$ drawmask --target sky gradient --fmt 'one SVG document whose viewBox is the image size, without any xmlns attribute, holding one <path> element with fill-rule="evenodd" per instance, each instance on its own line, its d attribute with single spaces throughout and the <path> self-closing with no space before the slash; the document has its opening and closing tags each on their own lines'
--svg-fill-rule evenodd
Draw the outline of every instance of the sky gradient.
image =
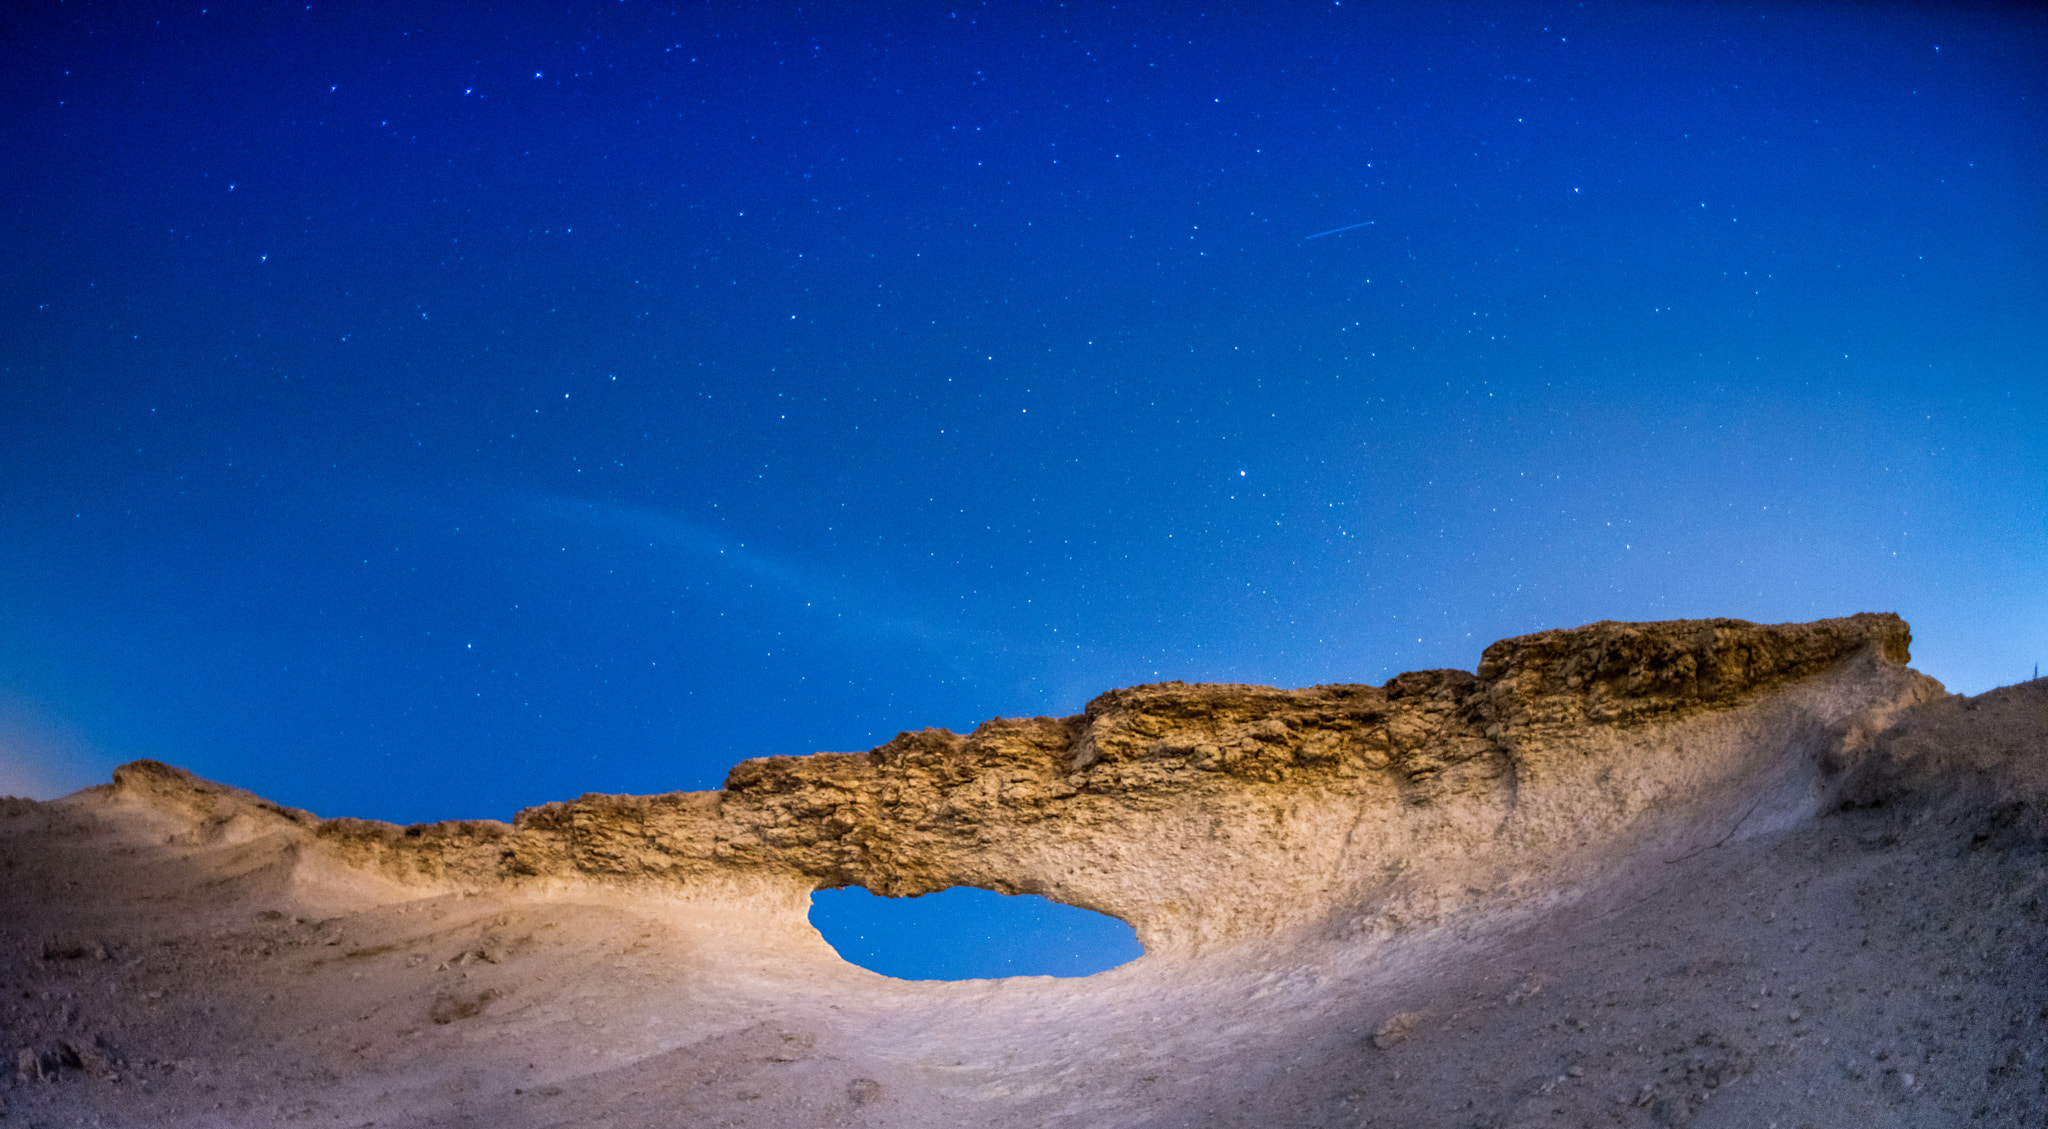
<svg viewBox="0 0 2048 1129">
<path fill-rule="evenodd" d="M 1913 623 L 1916 666 L 1966 693 L 2023 679 L 2048 647 L 2048 21 L 2007 8 L 1701 4 L 928 6 L 658 5 L 633 1 L 550 5 L 111 4 L 10 6 L 0 87 L 0 249 L 0 792 L 55 796 L 150 756 L 315 812 L 406 821 L 491 816 L 575 794 L 715 788 L 742 757 L 871 747 L 901 730 L 1077 710 L 1107 688 L 1168 679 L 1307 685 L 1474 664 L 1492 639 L 1597 620 L 1729 616 L 1773 623 L 1889 609 Z"/>
</svg>

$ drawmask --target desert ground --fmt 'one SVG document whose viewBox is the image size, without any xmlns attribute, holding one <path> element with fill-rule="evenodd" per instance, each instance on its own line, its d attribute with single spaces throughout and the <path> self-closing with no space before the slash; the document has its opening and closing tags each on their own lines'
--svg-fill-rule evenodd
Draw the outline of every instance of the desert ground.
<svg viewBox="0 0 2048 1129">
<path fill-rule="evenodd" d="M 112 782 L 56 801 L 0 800 L 0 1123 L 10 1126 L 1311 1126 L 2039 1126 L 2048 1120 L 2048 681 L 1959 698 L 1910 668 L 1903 621 L 1870 615 L 1768 627 L 1729 620 L 1593 625 L 1496 643 L 1476 672 L 1418 672 L 1377 687 L 1147 686 L 1107 693 L 1074 718 L 994 721 L 965 736 L 927 729 L 868 752 L 745 761 L 721 792 L 573 799 L 491 822 L 398 827 L 302 813 L 150 761 L 124 766 Z M 844 963 L 804 918 L 812 890 L 851 883 L 898 895 L 964 884 L 1054 897 L 1131 920 L 1147 955 L 1095 977 L 907 983 Z"/>
</svg>

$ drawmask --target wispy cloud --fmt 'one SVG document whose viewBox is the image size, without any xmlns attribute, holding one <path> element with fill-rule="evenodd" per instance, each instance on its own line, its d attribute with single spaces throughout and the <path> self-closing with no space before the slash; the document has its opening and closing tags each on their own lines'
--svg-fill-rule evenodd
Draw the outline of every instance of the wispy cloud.
<svg viewBox="0 0 2048 1129">
<path fill-rule="evenodd" d="M 882 585 L 862 583 L 809 562 L 768 551 L 698 521 L 656 511 L 551 497 L 537 500 L 536 507 L 548 517 L 631 536 L 651 547 L 674 552 L 742 578 L 771 600 L 780 599 L 786 609 L 830 629 L 865 641 L 914 646 L 962 677 L 975 674 L 973 655 L 1012 649 L 992 633 L 939 624 L 927 613 L 914 608 L 916 597 L 885 591 Z"/>
</svg>

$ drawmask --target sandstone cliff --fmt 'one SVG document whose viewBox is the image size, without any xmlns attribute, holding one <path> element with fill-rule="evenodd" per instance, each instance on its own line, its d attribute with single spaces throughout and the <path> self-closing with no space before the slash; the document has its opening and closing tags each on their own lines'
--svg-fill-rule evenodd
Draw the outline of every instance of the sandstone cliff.
<svg viewBox="0 0 2048 1129">
<path fill-rule="evenodd" d="M 49 804 L 0 799 L 0 1043 L 0 1122 L 166 1125 L 601 1126 L 1190 1126 L 1871 1125 L 2040 1124 L 2048 1099 L 2048 682 L 1958 700 L 1907 667 L 1907 626 L 1894 615 L 1863 615 L 1808 624 L 1604 623 L 1489 646 L 1477 670 L 1406 673 L 1379 687 L 1141 686 L 1103 694 L 1076 717 L 992 720 L 966 735 L 925 729 L 868 751 L 745 761 L 718 792 L 584 797 L 493 820 L 402 827 L 299 812 L 150 761 L 123 766 L 113 783 Z M 964 884 L 1038 893 L 1123 916 L 1138 928 L 1147 955 L 1098 976 L 935 983 L 891 980 L 841 962 L 804 918 L 811 891 L 847 882 L 898 895 Z"/>
<path fill-rule="evenodd" d="M 1808 624 L 1765 626 L 1730 620 L 1598 624 L 1505 640 L 1486 649 L 1477 673 L 1449 670 L 1404 673 L 1383 686 L 1333 685 L 1290 691 L 1255 686 L 1166 683 L 1107 692 L 1073 718 L 992 719 L 965 737 L 940 728 L 908 733 L 868 752 L 768 757 L 739 763 L 720 792 L 588 797 L 522 811 L 510 826 L 485 820 L 399 828 L 355 819 L 316 820 L 143 761 L 118 770 L 111 790 L 230 822 L 267 820 L 309 835 L 318 852 L 398 880 L 467 886 L 569 879 L 676 886 L 744 875 L 798 890 L 853 884 L 898 897 L 965 885 L 1045 896 L 1125 918 L 1154 954 L 1322 921 L 1344 906 L 1361 908 L 1339 928 L 1375 930 L 1514 888 L 1548 864 L 1593 865 L 1611 851 L 1658 843 L 1678 850 L 1740 802 L 1766 808 L 1750 829 L 1812 810 L 1827 769 L 1899 709 L 1939 692 L 1939 685 L 1906 669 L 1910 631 L 1898 616 L 1866 614 Z"/>
</svg>

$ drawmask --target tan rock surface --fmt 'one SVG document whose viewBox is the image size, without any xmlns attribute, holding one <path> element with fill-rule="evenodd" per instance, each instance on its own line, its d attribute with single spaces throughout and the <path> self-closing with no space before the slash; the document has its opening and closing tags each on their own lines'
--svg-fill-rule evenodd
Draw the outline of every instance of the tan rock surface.
<svg viewBox="0 0 2048 1129">
<path fill-rule="evenodd" d="M 996 1125 L 2039 1124 L 2044 1112 L 2043 792 L 2048 790 L 2048 683 L 1961 700 L 1906 667 L 1909 632 L 1897 616 L 1864 615 L 1803 625 L 1601 623 L 1492 645 L 1476 672 L 1412 672 L 1379 687 L 1142 686 L 1101 695 L 1079 717 L 990 721 L 970 734 L 910 732 L 870 752 L 747 760 L 717 793 L 585 797 L 491 820 L 408 827 L 316 817 L 146 761 L 122 767 L 111 784 L 48 804 L 0 800 L 0 1028 L 14 1073 L 0 1078 L 0 1108 L 11 1123 L 458 1125 Z M 902 895 L 965 885 L 1043 894 L 1132 921 L 1147 956 L 1094 978 L 895 982 L 843 963 L 804 918 L 811 890 L 845 883 Z"/>
</svg>

